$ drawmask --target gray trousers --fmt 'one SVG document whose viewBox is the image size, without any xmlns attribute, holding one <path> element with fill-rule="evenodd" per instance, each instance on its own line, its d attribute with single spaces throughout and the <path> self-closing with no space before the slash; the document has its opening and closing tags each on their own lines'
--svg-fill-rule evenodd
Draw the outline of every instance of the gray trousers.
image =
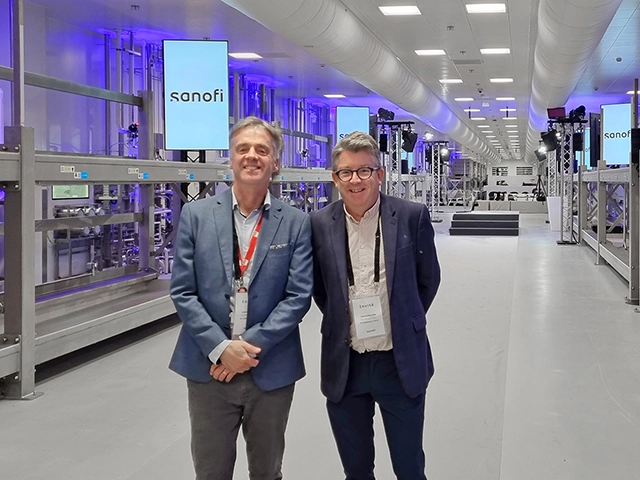
<svg viewBox="0 0 640 480">
<path fill-rule="evenodd" d="M 228 384 L 214 380 L 205 384 L 187 380 L 189 412 L 191 425 L 191 449 L 196 476 L 196 480 L 232 480 L 237 448 L 237 437 L 241 424 L 246 444 L 250 480 L 282 480 L 281 470 L 285 439 L 284 435 L 294 391 L 294 384 L 271 391 L 265 392 L 258 388 L 249 372 L 235 376 Z"/>
</svg>

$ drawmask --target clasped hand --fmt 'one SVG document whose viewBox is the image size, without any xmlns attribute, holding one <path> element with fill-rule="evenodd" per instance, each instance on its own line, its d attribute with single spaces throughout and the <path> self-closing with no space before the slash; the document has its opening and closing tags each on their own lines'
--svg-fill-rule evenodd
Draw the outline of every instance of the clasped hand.
<svg viewBox="0 0 640 480">
<path fill-rule="evenodd" d="M 220 364 L 212 364 L 210 371 L 211 376 L 218 381 L 222 381 L 229 382 L 236 374 L 245 372 L 258 365 L 259 361 L 256 356 L 260 353 L 261 349 L 250 344 L 243 340 L 233 340 L 225 349 L 220 357 Z"/>
</svg>

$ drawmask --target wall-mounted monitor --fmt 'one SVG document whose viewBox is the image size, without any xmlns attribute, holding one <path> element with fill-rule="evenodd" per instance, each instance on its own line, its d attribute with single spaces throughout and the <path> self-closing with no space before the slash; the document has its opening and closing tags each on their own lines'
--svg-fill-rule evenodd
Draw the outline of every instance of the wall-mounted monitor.
<svg viewBox="0 0 640 480">
<path fill-rule="evenodd" d="M 229 116 L 228 41 L 163 40 L 164 77 L 164 110 L 165 116 L 164 127 L 165 149 L 170 150 L 201 150 L 228 149 Z"/>
<path fill-rule="evenodd" d="M 355 131 L 360 131 L 365 133 L 369 133 L 369 118 L 370 114 L 369 107 L 338 106 L 336 109 L 336 138 L 338 141 Z"/>
<path fill-rule="evenodd" d="M 61 200 L 84 199 L 89 199 L 89 185 L 52 185 L 52 200 Z"/>
<path fill-rule="evenodd" d="M 618 165 L 629 164 L 630 160 L 631 142 L 631 108 L 630 104 L 601 105 L 602 151 L 602 158 L 606 161 L 607 165 Z"/>
</svg>

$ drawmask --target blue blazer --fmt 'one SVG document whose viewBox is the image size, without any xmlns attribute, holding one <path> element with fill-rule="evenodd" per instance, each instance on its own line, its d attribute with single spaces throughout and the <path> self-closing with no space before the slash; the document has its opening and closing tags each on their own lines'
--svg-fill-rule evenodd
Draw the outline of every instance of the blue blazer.
<svg viewBox="0 0 640 480">
<path fill-rule="evenodd" d="M 312 267 L 310 219 L 307 215 L 272 197 L 271 207 L 265 211 L 248 287 L 249 297 L 247 328 L 242 339 L 261 348 L 259 365 L 250 371 L 258 387 L 266 391 L 292 384 L 304 376 L 305 372 L 298 325 L 310 307 L 313 275 Z M 209 354 L 216 346 L 231 335 L 229 314 L 234 274 L 233 268 L 232 197 L 230 189 L 221 194 L 186 204 L 182 210 L 176 244 L 171 283 L 171 296 L 183 325 L 170 364 L 171 369 L 185 377 L 198 382 L 211 382 Z"/>
<path fill-rule="evenodd" d="M 424 392 L 434 372 L 432 357 L 426 330 L 426 313 L 434 298 L 440 282 L 440 269 L 436 253 L 433 230 L 427 208 L 423 205 L 381 194 L 380 206 L 390 310 L 394 358 L 405 393 L 412 398 Z M 313 238 L 314 276 L 314 298 L 322 313 L 321 388 L 324 395 L 332 402 L 338 402 L 343 396 L 348 378 L 350 351 L 350 328 L 346 250 L 346 228 L 343 201 L 339 200 L 311 215 Z"/>
</svg>

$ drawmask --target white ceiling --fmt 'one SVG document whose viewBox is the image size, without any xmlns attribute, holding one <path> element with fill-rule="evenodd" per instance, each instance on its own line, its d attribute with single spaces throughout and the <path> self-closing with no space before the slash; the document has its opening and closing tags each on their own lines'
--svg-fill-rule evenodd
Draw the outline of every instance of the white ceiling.
<svg viewBox="0 0 640 480">
<path fill-rule="evenodd" d="M 499 153 L 502 158 L 519 158 L 519 150 L 510 146 L 509 131 L 516 130 L 521 146 L 525 147 L 530 97 L 534 47 L 537 33 L 538 0 L 506 0 L 507 14 L 467 14 L 464 5 L 480 0 L 342 0 L 342 4 L 456 115 L 488 145 L 491 134 L 501 141 Z M 374 111 L 381 107 L 396 111 L 396 118 L 410 118 L 409 114 L 315 57 L 312 48 L 293 44 L 218 0 L 86 0 L 80 3 L 69 0 L 32 0 L 46 9 L 49 16 L 71 24 L 95 30 L 113 30 L 117 28 L 134 31 L 137 36 L 153 40 L 164 38 L 227 39 L 231 52 L 246 51 L 259 53 L 268 58 L 257 61 L 231 61 L 230 70 L 257 76 L 263 82 L 279 88 L 284 95 L 321 101 L 333 105 L 367 105 Z M 633 89 L 633 79 L 640 70 L 640 13 L 638 0 L 624 0 L 567 104 L 567 111 L 585 103 L 589 112 L 598 110 L 600 104 L 629 101 L 627 91 Z M 417 4 L 423 15 L 411 17 L 385 17 L 377 6 Z M 510 55 L 480 55 L 480 48 L 509 47 Z M 422 57 L 415 54 L 416 49 L 444 49 L 446 56 Z M 472 122 L 464 108 L 479 108 L 470 115 L 487 117 L 487 122 Z M 438 81 L 443 78 L 461 78 L 465 83 L 444 86 Z M 343 100 L 326 100 L 324 93 L 343 93 L 348 97 Z M 512 77 L 515 82 L 507 84 L 490 83 L 489 78 Z M 517 108 L 508 117 L 517 116 L 517 120 L 502 120 L 505 115 L 499 108 Z M 259 0 L 272 4 L 274 8 L 286 0 Z M 495 97 L 515 97 L 516 101 L 497 101 Z M 456 102 L 457 97 L 471 97 L 474 101 Z M 140 6 L 138 10 L 131 9 L 132 2 Z M 491 128 L 478 128 L 479 123 Z"/>
</svg>

